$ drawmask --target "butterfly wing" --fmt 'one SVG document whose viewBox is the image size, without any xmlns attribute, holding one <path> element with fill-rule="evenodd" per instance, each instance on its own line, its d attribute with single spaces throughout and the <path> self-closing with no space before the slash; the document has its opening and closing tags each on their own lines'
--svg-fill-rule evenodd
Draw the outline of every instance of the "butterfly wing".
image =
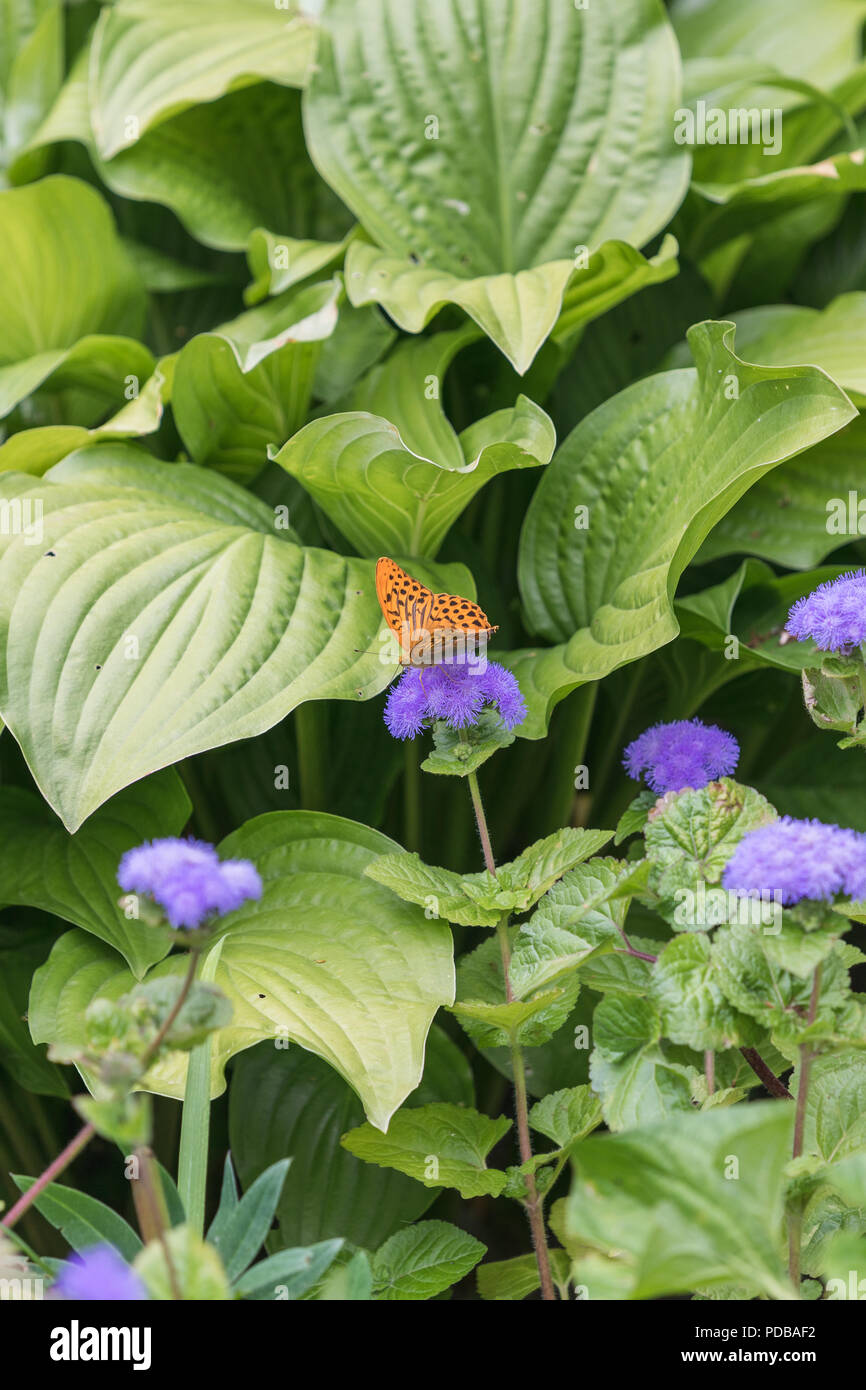
<svg viewBox="0 0 866 1390">
<path fill-rule="evenodd" d="M 410 576 L 390 558 L 383 557 L 378 560 L 376 570 L 376 588 L 377 598 L 388 626 L 397 637 L 401 647 L 401 663 L 409 664 L 411 649 L 415 642 L 426 633 L 433 601 L 433 594 L 428 588 Z"/>
<path fill-rule="evenodd" d="M 474 638 L 481 637 L 485 639 L 497 631 L 477 604 L 461 597 L 445 593 L 435 594 L 408 574 L 390 558 L 382 557 L 377 561 L 376 578 L 377 598 L 388 626 L 400 641 L 401 663 L 421 666 L 433 664 L 434 658 L 432 637 L 437 633 L 461 633 Z"/>
<path fill-rule="evenodd" d="M 476 603 L 456 595 L 441 593 L 432 596 L 432 603 L 429 618 L 429 627 L 431 631 L 459 631 L 476 635 L 490 635 L 499 629 L 491 625 L 486 615 Z"/>
</svg>

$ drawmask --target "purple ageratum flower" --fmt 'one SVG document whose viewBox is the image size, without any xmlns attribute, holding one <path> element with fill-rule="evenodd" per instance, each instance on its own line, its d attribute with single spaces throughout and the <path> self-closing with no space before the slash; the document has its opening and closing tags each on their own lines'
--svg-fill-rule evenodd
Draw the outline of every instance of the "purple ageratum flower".
<svg viewBox="0 0 866 1390">
<path fill-rule="evenodd" d="M 753 892 L 779 893 L 782 904 L 790 906 L 804 899 L 831 901 L 839 892 L 858 901 L 866 898 L 866 835 L 815 820 L 799 820 L 786 816 L 744 835 L 724 871 L 722 882 L 724 888 L 742 894 Z"/>
<path fill-rule="evenodd" d="M 483 708 L 490 705 L 496 708 L 505 727 L 510 730 L 520 724 L 526 716 L 526 706 L 517 681 L 513 674 L 498 663 L 488 662 L 482 667 L 470 664 L 444 663 L 420 669 L 410 667 L 389 691 L 384 713 L 385 724 L 396 739 L 415 738 L 422 730 L 426 720 L 443 720 L 454 729 L 475 725 Z"/>
<path fill-rule="evenodd" d="M 118 882 L 125 891 L 150 895 L 159 903 L 173 928 L 197 928 L 212 914 L 223 915 L 238 908 L 245 900 L 261 898 L 262 886 L 260 877 L 252 862 L 245 860 L 220 860 L 213 846 L 202 841 L 167 838 L 143 844 L 124 853 L 118 869 Z"/>
<path fill-rule="evenodd" d="M 704 724 L 697 719 L 654 725 L 626 747 L 622 763 L 630 776 L 638 781 L 643 775 L 650 788 L 658 795 L 690 788 L 699 789 L 721 776 L 733 774 L 739 759 L 739 744 L 731 734 L 717 726 Z"/>
<path fill-rule="evenodd" d="M 812 638 L 819 650 L 846 654 L 866 640 L 866 572 L 860 570 L 850 572 L 824 584 L 795 602 L 788 615 L 786 630 L 801 641 Z"/>
<path fill-rule="evenodd" d="M 148 1293 L 137 1275 L 110 1245 L 96 1245 L 71 1257 L 61 1270 L 51 1290 L 52 1295 L 69 1301 L 145 1301 Z"/>
</svg>

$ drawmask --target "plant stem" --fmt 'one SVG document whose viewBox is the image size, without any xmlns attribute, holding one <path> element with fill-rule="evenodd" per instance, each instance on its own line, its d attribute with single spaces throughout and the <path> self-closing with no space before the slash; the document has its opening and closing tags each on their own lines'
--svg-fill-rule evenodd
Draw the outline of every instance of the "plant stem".
<svg viewBox="0 0 866 1390">
<path fill-rule="evenodd" d="M 84 1148 L 96 1132 L 94 1126 L 88 1122 L 78 1133 L 11 1208 L 0 1223 L 3 1227 L 12 1227 L 29 1208 L 44 1189 L 61 1174 Z"/>
<path fill-rule="evenodd" d="M 525 1175 L 527 1195 L 525 1203 L 539 1274 L 543 1301 L 557 1301 L 553 1283 L 543 1215 L 543 1205 L 538 1193 L 534 1174 L 528 1171 Z M 524 1061 L 521 1047 L 513 1037 L 510 1046 L 519 1148 L 522 1164 L 531 1163 L 533 1157 L 528 1116 L 528 1102 Z M 467 776 L 486 867 L 491 874 L 496 872 L 489 832 L 476 774 L 472 772 Z M 508 936 L 508 915 L 504 913 L 496 927 L 501 953 L 506 999 L 510 1003 L 514 998 L 510 976 L 510 948 Z"/>
<path fill-rule="evenodd" d="M 793 1100 L 793 1096 L 781 1080 L 776 1077 L 755 1048 L 749 1047 L 740 1047 L 740 1051 L 744 1058 L 769 1092 L 775 1097 Z"/>
<path fill-rule="evenodd" d="M 467 777 L 485 864 L 488 872 L 495 875 L 495 864 L 490 837 L 476 773 L 471 771 Z"/>
<path fill-rule="evenodd" d="M 795 1160 L 802 1155 L 804 1143 L 806 1111 L 811 1067 L 814 1053 L 809 1043 L 803 1043 L 800 1047 L 800 1061 L 792 1155 Z M 789 1276 L 795 1289 L 799 1291 L 801 1275 L 801 1253 L 803 1210 L 803 1201 L 799 1199 L 788 1208 L 788 1224 Z M 809 1024 L 815 1023 L 821 986 L 822 966 L 820 962 L 814 971 L 807 1018 Z"/>
<path fill-rule="evenodd" d="M 801 1156 L 803 1147 L 806 1111 L 811 1064 L 814 1055 L 809 1044 L 800 1044 L 800 1066 L 792 1157 L 795 1159 Z M 814 1023 L 816 1015 L 821 984 L 822 965 L 819 963 L 814 972 L 807 1018 L 809 1024 Z"/>
<path fill-rule="evenodd" d="M 707 1091 L 709 1096 L 713 1095 L 715 1091 L 715 1052 L 711 1049 L 706 1049 L 704 1055 L 704 1066 Z"/>
<path fill-rule="evenodd" d="M 188 995 L 194 980 L 199 952 L 195 950 L 190 950 L 188 968 L 177 998 L 153 1040 L 144 1054 L 142 1060 L 142 1075 L 146 1072 L 156 1056 L 161 1046 L 178 1016 Z"/>
<path fill-rule="evenodd" d="M 141 1235 L 145 1244 L 157 1239 L 162 1249 L 173 1299 L 177 1301 L 183 1299 L 167 1239 L 168 1218 L 160 1179 L 155 1169 L 153 1152 L 143 1145 L 135 1151 L 139 1169 L 139 1177 L 133 1180 L 133 1199 Z"/>
</svg>

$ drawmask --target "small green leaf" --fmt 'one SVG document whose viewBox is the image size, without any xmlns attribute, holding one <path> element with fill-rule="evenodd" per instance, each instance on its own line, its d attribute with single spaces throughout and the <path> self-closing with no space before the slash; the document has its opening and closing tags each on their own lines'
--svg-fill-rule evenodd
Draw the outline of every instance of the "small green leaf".
<svg viewBox="0 0 866 1390">
<path fill-rule="evenodd" d="M 412 1109 L 400 1110 L 392 1117 L 387 1132 L 383 1133 L 367 1123 L 343 1136 L 343 1146 L 364 1161 L 398 1169 L 429 1187 L 456 1187 L 464 1199 L 485 1194 L 496 1196 L 502 1192 L 507 1179 L 503 1171 L 487 1169 L 485 1160 L 490 1151 L 512 1126 L 506 1117 L 492 1119 L 474 1110 L 436 1103 Z"/>
<path fill-rule="evenodd" d="M 486 1246 L 464 1231 L 444 1221 L 423 1221 L 393 1235 L 376 1253 L 372 1261 L 373 1294 L 376 1299 L 386 1301 L 419 1301 L 433 1298 L 466 1276 L 486 1254 Z"/>
<path fill-rule="evenodd" d="M 589 1086 L 579 1086 L 550 1093 L 532 1107 L 529 1113 L 529 1122 L 533 1129 L 549 1138 L 561 1149 L 585 1137 L 602 1123 L 601 1103 Z"/>
</svg>

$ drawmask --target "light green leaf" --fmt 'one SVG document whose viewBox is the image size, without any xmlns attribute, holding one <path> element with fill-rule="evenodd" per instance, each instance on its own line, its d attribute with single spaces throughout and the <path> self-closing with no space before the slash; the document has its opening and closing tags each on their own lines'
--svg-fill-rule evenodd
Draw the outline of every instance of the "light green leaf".
<svg viewBox="0 0 866 1390">
<path fill-rule="evenodd" d="M 269 1163 L 290 1152 L 292 1162 L 277 1209 L 281 1243 L 287 1246 L 306 1245 L 340 1234 L 354 1244 L 373 1250 L 392 1234 L 422 1215 L 436 1196 L 402 1174 L 362 1163 L 340 1146 L 340 1135 L 364 1122 L 364 1112 L 357 1095 L 326 1062 L 299 1047 L 280 1048 L 266 1042 L 240 1056 L 235 1063 L 229 1101 L 230 1140 L 241 1176 L 248 1185 Z M 427 1038 L 422 1084 L 405 1100 L 408 1107 L 441 1100 L 471 1106 L 475 1101 L 470 1067 L 455 1044 L 434 1024 Z"/>
<path fill-rule="evenodd" d="M 531 269 L 467 279 L 382 252 L 360 236 L 349 246 L 346 258 L 347 292 L 352 303 L 360 306 L 377 303 L 407 332 L 418 333 L 449 303 L 461 308 L 493 340 L 519 374 L 525 374 L 548 335 L 565 345 L 575 339 L 586 324 L 638 290 L 666 280 L 676 273 L 676 242 L 669 236 L 656 256 L 646 259 L 625 241 L 606 241 L 581 264 L 571 260 L 556 261 Z"/>
<path fill-rule="evenodd" d="M 145 381 L 154 367 L 151 353 L 133 339 L 142 328 L 145 302 L 143 285 L 117 235 L 109 209 L 99 194 L 85 183 L 59 175 L 22 188 L 0 191 L 0 259 L 17 272 L 4 278 L 0 301 L 4 330 L 0 359 L 0 416 L 6 415 L 18 402 L 42 386 L 57 390 L 73 385 L 85 385 L 121 405 L 126 377 Z"/>
<path fill-rule="evenodd" d="M 808 367 L 775 368 L 751 366 L 734 355 L 732 329 L 723 323 L 696 324 L 688 338 L 697 363 L 694 370 L 658 374 L 630 386 L 582 421 L 559 449 L 536 490 L 521 536 L 519 577 L 528 624 L 560 646 L 512 652 L 505 658 L 517 675 L 531 712 L 519 731 L 526 737 L 541 737 L 553 705 L 580 684 L 594 680 L 672 640 L 679 628 L 670 602 L 680 574 L 714 524 L 762 473 L 842 426 L 854 413 L 848 398 L 819 369 Z"/>
<path fill-rule="evenodd" d="M 458 438 L 443 412 L 440 396 L 444 374 L 457 351 L 476 335 L 459 332 L 401 343 L 384 364 L 375 367 L 341 403 L 345 410 L 308 423 L 274 457 L 302 485 L 359 552 L 374 557 L 383 553 L 434 556 L 451 525 L 476 493 L 500 472 L 548 463 L 553 451 L 556 435 L 547 414 L 522 395 L 511 410 L 502 410 L 469 428 Z"/>
<path fill-rule="evenodd" d="M 653 1003 L 648 999 L 613 992 L 604 996 L 593 1017 L 593 1037 L 595 1045 L 590 1061 L 590 1074 L 593 1090 L 601 1097 L 604 1119 L 611 1130 L 629 1129 L 679 1111 L 691 1111 L 693 1085 L 696 1073 L 667 1056 L 660 1045 L 661 1020 Z"/>
<path fill-rule="evenodd" d="M 709 940 L 703 932 L 686 931 L 665 946 L 652 970 L 651 997 L 661 1016 L 663 1034 L 673 1042 L 701 1051 L 756 1044 L 762 1031 L 755 1021 L 733 1009 L 726 999 L 718 982 Z"/>
<path fill-rule="evenodd" d="M 182 1299 L 192 1301 L 227 1301 L 232 1297 L 221 1261 L 213 1247 L 199 1237 L 191 1227 L 184 1225 L 172 1229 L 164 1236 L 165 1246 L 161 1240 L 153 1240 L 137 1255 L 133 1267 L 146 1287 L 151 1298 L 160 1301 L 169 1301 L 175 1297 L 174 1288 L 178 1286 Z"/>
<path fill-rule="evenodd" d="M 16 154 L 23 147 L 51 105 L 62 83 L 64 66 L 64 39 L 63 6 L 56 0 L 6 0 L 0 9 L 0 168 L 5 172 Z M 38 156 L 23 162 L 18 180 L 38 178 L 44 171 L 45 158 Z"/>
<path fill-rule="evenodd" d="M 560 1148 L 564 1148 L 585 1137 L 602 1123 L 601 1103 L 587 1085 L 552 1092 L 533 1106 L 529 1113 L 529 1123 L 533 1129 L 549 1138 Z"/>
<path fill-rule="evenodd" d="M 366 699 L 384 687 L 396 669 L 367 654 L 382 623 L 370 563 L 296 545 L 277 528 L 274 512 L 247 492 L 207 470 L 161 463 L 129 446 L 98 447 L 69 456 L 43 480 L 0 472 L 0 489 L 8 498 L 33 498 L 44 507 L 42 544 L 34 546 L 27 535 L 0 535 L 0 649 L 5 649 L 0 709 L 46 798 L 73 830 L 115 791 L 154 770 L 205 749 L 263 732 L 305 699 Z M 472 590 L 463 568 L 415 569 L 436 588 Z M 31 700 L 32 682 L 40 683 L 40 702 Z"/>
<path fill-rule="evenodd" d="M 177 355 L 172 394 L 172 407 L 176 425 L 192 460 L 249 485 L 268 463 L 269 449 L 276 449 L 307 418 L 322 341 L 332 333 L 337 325 L 339 284 L 335 281 L 309 287 L 295 294 L 287 294 L 211 332 L 195 336 Z"/>
<path fill-rule="evenodd" d="M 423 906 L 433 914 L 462 925 L 495 926 L 505 912 L 525 913 L 567 871 L 596 853 L 611 838 L 611 832 L 567 827 L 555 832 L 528 848 L 516 859 L 498 867 L 494 875 L 486 871 L 463 875 L 423 863 L 417 854 L 405 852 L 382 857 L 369 867 L 368 876 L 387 886 L 405 900 Z"/>
<path fill-rule="evenodd" d="M 123 852 L 148 839 L 180 834 L 189 818 L 191 805 L 176 771 L 170 769 L 147 778 L 115 796 L 76 833 L 70 836 L 38 795 L 9 785 L 0 789 L 0 895 L 5 903 L 39 908 L 84 928 L 119 951 L 137 977 L 166 955 L 172 943 L 169 932 L 141 922 L 120 906 L 123 895 L 117 881 L 117 868 Z"/>
<path fill-rule="evenodd" d="M 505 1186 L 506 1173 L 488 1168 L 485 1161 L 490 1151 L 512 1125 L 506 1117 L 492 1119 L 474 1110 L 447 1104 L 431 1104 L 422 1107 L 400 1110 L 391 1119 L 387 1131 L 383 1133 L 367 1123 L 343 1136 L 342 1143 L 348 1151 L 367 1162 L 395 1168 L 429 1187 L 456 1187 L 463 1198 L 500 1194 Z"/>
<path fill-rule="evenodd" d="M 374 1298 L 384 1301 L 420 1301 L 434 1298 L 467 1275 L 484 1256 L 487 1247 L 466 1232 L 444 1221 L 424 1221 L 396 1233 L 376 1251 L 372 1264 Z"/>
<path fill-rule="evenodd" d="M 794 1106 L 768 1102 L 709 1110 L 700 1114 L 670 1115 L 663 1120 L 622 1135 L 588 1138 L 575 1151 L 577 1179 L 566 1204 L 567 1237 L 602 1251 L 625 1253 L 635 1272 L 634 1298 L 653 1299 L 665 1294 L 692 1291 L 696 1286 L 740 1283 L 773 1299 L 791 1299 L 792 1293 L 782 1261 L 783 1167 L 790 1150 Z M 731 1180 L 732 1160 L 736 1160 L 737 1181 Z"/>
<path fill-rule="evenodd" d="M 676 930 L 708 930 L 741 910 L 740 899 L 729 899 L 729 895 L 719 887 L 724 869 L 744 835 L 777 819 L 776 811 L 757 791 L 725 776 L 698 790 L 686 789 L 663 797 L 648 824 L 645 836 L 646 854 L 651 867 L 647 887 L 658 899 L 653 906 Z M 757 923 L 762 923 L 762 909 L 771 923 L 774 903 L 754 902 Z"/>
<path fill-rule="evenodd" d="M 660 278 L 673 267 L 636 269 L 635 251 L 665 225 L 684 193 L 688 156 L 673 143 L 672 113 L 679 95 L 678 55 L 662 8 L 652 0 L 626 0 L 615 8 L 534 7 L 529 0 L 485 1 L 480 9 L 466 0 L 450 0 L 445 10 L 431 0 L 407 9 L 395 0 L 339 0 L 328 7 L 315 73 L 305 96 L 307 137 L 314 163 L 386 254 L 353 242 L 347 258 L 348 289 L 353 302 L 379 301 L 401 326 L 416 333 L 443 302 L 459 303 L 523 373 L 553 327 L 574 268 L 602 247 L 602 259 L 577 273 L 594 280 L 595 309 L 584 306 L 585 319 L 636 288 L 633 277 Z M 444 66 L 440 47 L 452 55 Z M 605 247 L 612 240 L 632 246 Z"/>
<path fill-rule="evenodd" d="M 364 868 L 378 854 L 394 849 L 393 841 L 361 825 L 325 814 L 297 811 L 258 816 L 220 844 L 222 857 L 251 858 L 264 881 L 264 896 L 219 921 L 214 940 L 223 943 L 214 981 L 233 1004 L 233 1022 L 213 1036 L 213 1087 L 219 1094 L 226 1059 L 261 1040 L 288 1039 L 325 1059 L 357 1092 L 372 1123 L 381 1128 L 422 1077 L 425 1039 L 437 1008 L 454 1000 L 450 932 L 364 877 Z M 34 1039 L 73 1045 L 80 1043 L 83 1011 L 95 996 L 115 999 L 130 989 L 130 977 L 112 953 L 74 932 L 63 936 L 34 981 L 29 1018 Z M 147 1086 L 159 1094 L 183 1095 L 187 1054 L 171 1053 L 148 1073 Z M 148 978 L 182 974 L 186 958 L 176 955 L 158 965 Z"/>
<path fill-rule="evenodd" d="M 100 425 L 90 428 L 74 425 L 49 425 L 18 431 L 0 445 L 0 471 L 18 471 L 40 476 L 71 453 L 94 444 L 141 437 L 155 432 L 161 423 L 165 402 L 170 399 L 174 357 L 159 362 L 138 393 L 114 415 Z"/>
<path fill-rule="evenodd" d="M 269 0 L 216 0 L 208 5 L 207 25 L 195 0 L 122 0 L 101 14 L 94 36 L 90 60 L 90 106 L 92 127 L 100 155 L 104 160 L 135 143 L 147 130 L 188 107 L 209 102 L 234 89 L 262 79 L 291 86 L 303 86 L 315 52 L 316 28 L 308 18 L 273 5 Z"/>
<path fill-rule="evenodd" d="M 299 283 L 312 277 L 342 261 L 352 232 L 341 240 L 332 242 L 278 235 L 261 226 L 253 232 L 247 244 L 247 257 L 250 271 L 254 278 L 244 294 L 247 304 L 254 304 L 269 296 L 277 295 Z"/>
<path fill-rule="evenodd" d="M 806 1105 L 804 1153 L 819 1153 L 828 1165 L 854 1154 L 866 1151 L 866 1058 L 862 1053 L 849 1052 L 814 1058 L 810 1071 Z"/>
<path fill-rule="evenodd" d="M 478 1267 L 476 1276 L 479 1295 L 484 1301 L 521 1301 L 540 1286 L 540 1279 L 537 1261 L 534 1253 L 502 1261 L 490 1262 Z M 551 1247 L 549 1253 L 554 1280 L 561 1288 L 568 1283 L 570 1262 L 565 1250 Z"/>
</svg>

